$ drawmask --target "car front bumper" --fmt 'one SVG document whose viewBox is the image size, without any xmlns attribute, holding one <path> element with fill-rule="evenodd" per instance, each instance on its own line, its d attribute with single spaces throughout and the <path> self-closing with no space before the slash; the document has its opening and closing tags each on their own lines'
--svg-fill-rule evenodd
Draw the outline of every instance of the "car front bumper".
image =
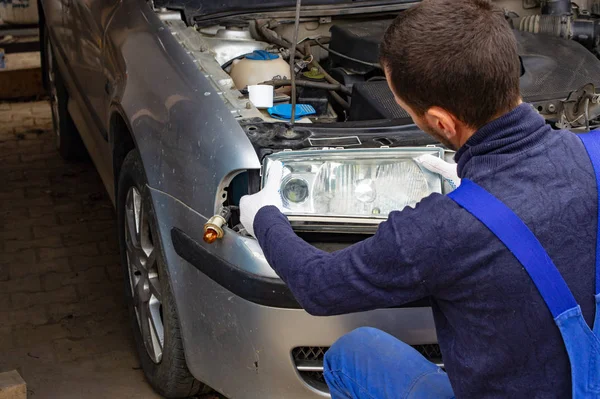
<svg viewBox="0 0 600 399">
<path fill-rule="evenodd" d="M 332 345 L 339 337 L 361 326 L 372 326 L 390 333 L 411 345 L 431 344 L 437 342 L 431 309 L 421 304 L 409 307 L 374 311 L 334 317 L 314 317 L 299 308 L 293 297 L 268 265 L 255 241 L 230 233 L 216 243 L 207 246 L 201 239 L 206 219 L 169 195 L 156 190 L 151 190 L 168 271 L 180 320 L 182 336 L 188 367 L 195 377 L 230 398 L 314 398 L 328 396 L 322 385 L 313 380 L 319 369 L 318 352 Z M 304 356 L 314 352 L 314 358 Z M 300 357 L 309 362 L 299 362 Z"/>
</svg>

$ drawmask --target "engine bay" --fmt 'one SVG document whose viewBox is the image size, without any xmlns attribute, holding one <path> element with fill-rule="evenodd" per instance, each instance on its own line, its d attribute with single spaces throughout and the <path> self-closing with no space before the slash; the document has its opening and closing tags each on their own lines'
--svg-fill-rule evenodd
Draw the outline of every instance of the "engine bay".
<svg viewBox="0 0 600 399">
<path fill-rule="evenodd" d="M 321 126 L 344 124 L 349 128 L 371 126 L 410 126 L 412 122 L 407 112 L 398 106 L 386 82 L 382 68 L 378 63 L 379 45 L 386 29 L 397 13 L 381 13 L 367 15 L 302 17 L 299 22 L 298 39 L 293 62 L 296 91 L 292 93 L 292 78 L 290 63 L 294 29 L 294 18 L 267 18 L 257 19 L 241 16 L 207 24 L 186 25 L 176 11 L 162 10 L 159 15 L 197 59 L 198 64 L 229 99 L 228 104 L 252 140 L 258 130 L 274 136 L 287 131 L 284 148 L 303 148 L 312 146 L 303 132 L 303 127 L 311 131 Z M 521 90 L 524 101 L 531 103 L 549 122 L 560 128 L 585 129 L 600 125 L 600 110 L 596 113 L 595 87 L 600 85 L 599 35 L 597 35 L 600 7 L 594 0 L 588 10 L 570 3 L 567 13 L 562 1 L 555 2 L 558 8 L 549 10 L 542 0 L 540 12 L 522 16 L 506 8 L 506 17 L 513 26 L 518 43 L 521 66 Z M 252 101 L 248 88 L 257 85 L 273 87 L 272 99 L 267 107 Z M 305 106 L 308 111 L 296 116 L 296 133 L 290 133 L 286 127 L 264 127 L 264 124 L 289 124 L 292 94 L 297 105 Z M 288 104 L 287 112 L 270 112 Z M 380 145 L 395 145 L 394 140 L 389 140 Z M 428 141 L 421 137 L 422 144 Z"/>
</svg>

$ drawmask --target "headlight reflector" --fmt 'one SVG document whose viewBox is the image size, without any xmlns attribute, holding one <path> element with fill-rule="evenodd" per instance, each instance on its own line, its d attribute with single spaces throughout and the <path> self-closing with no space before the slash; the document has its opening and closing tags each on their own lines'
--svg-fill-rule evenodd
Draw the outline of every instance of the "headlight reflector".
<svg viewBox="0 0 600 399">
<path fill-rule="evenodd" d="M 282 180 L 281 190 L 282 200 L 289 205 L 291 203 L 296 204 L 300 204 L 304 202 L 309 195 L 309 190 L 308 183 L 304 179 L 300 178 L 290 177 L 293 175 L 288 174 L 286 179 Z"/>
</svg>

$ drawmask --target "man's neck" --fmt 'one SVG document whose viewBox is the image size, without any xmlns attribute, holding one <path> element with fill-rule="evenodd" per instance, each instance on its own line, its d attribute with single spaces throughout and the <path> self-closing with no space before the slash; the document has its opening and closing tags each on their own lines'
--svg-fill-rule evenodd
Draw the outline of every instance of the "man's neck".
<svg viewBox="0 0 600 399">
<path fill-rule="evenodd" d="M 498 119 L 507 114 L 523 103 L 522 99 L 520 97 L 518 101 L 513 107 L 511 107 L 508 111 L 500 112 L 493 117 L 487 122 L 482 126 L 478 128 L 474 128 L 466 126 L 463 127 L 463 129 L 457 137 L 458 141 L 456 148 L 460 148 L 465 145 L 466 142 L 482 127 Z"/>
</svg>

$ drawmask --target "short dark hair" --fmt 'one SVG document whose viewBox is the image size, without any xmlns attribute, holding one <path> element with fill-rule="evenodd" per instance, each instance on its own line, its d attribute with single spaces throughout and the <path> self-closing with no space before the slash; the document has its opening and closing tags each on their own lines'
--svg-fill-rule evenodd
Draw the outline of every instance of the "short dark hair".
<svg viewBox="0 0 600 399">
<path fill-rule="evenodd" d="M 418 114 L 423 115 L 431 106 L 438 106 L 450 112 L 470 127 L 479 128 L 498 115 L 509 111 L 517 105 L 520 98 L 519 81 L 521 69 L 517 51 L 517 42 L 503 11 L 487 0 L 423 0 L 420 4 L 400 14 L 386 32 L 381 47 L 381 63 L 386 69 L 395 93 Z"/>
</svg>

